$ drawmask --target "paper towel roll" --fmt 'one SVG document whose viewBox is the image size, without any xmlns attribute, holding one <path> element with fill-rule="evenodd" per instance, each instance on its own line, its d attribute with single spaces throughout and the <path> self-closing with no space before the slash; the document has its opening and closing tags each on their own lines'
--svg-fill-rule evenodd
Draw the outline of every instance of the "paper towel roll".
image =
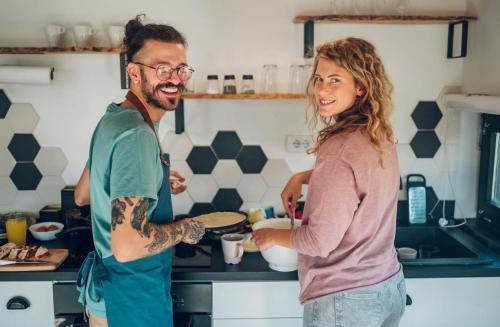
<svg viewBox="0 0 500 327">
<path fill-rule="evenodd" d="M 44 67 L 24 66 L 20 66 L 0 65 L 0 83 L 4 83 L 8 84 L 12 83 L 25 84 L 49 84 L 53 78 L 54 68 L 52 67 Z"/>
</svg>

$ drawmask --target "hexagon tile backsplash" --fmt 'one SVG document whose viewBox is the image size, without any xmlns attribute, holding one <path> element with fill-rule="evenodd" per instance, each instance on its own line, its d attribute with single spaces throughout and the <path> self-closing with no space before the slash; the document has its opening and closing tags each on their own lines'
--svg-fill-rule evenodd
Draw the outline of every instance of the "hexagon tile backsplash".
<svg viewBox="0 0 500 327">
<path fill-rule="evenodd" d="M 68 162 L 62 150 L 56 147 L 43 147 L 36 139 L 33 132 L 39 120 L 38 115 L 31 104 L 12 103 L 4 91 L 0 89 L 0 211 L 19 210 L 37 212 L 44 206 L 48 204 L 60 204 L 60 190 L 66 185 L 64 180 L 61 176 Z"/>
</svg>

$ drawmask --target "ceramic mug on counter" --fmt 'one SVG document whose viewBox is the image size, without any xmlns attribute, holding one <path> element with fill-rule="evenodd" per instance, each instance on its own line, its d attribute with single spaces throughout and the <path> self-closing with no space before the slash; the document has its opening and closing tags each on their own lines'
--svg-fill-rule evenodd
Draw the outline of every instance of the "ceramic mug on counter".
<svg viewBox="0 0 500 327">
<path fill-rule="evenodd" d="M 243 245 L 244 239 L 245 241 L 245 236 L 241 234 L 232 233 L 228 234 L 221 235 L 221 240 L 224 259 L 225 263 L 230 264 L 236 264 L 240 263 L 242 257 L 244 252 Z"/>
</svg>

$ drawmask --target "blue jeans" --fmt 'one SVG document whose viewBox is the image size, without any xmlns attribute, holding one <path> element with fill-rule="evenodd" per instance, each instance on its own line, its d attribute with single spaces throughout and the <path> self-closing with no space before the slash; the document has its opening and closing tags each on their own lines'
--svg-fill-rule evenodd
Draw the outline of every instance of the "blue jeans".
<svg viewBox="0 0 500 327">
<path fill-rule="evenodd" d="M 405 309 L 406 303 L 406 287 L 402 271 L 390 278 L 390 279 L 374 286 L 357 290 L 338 293 L 323 297 L 305 305 L 303 327 L 373 327 L 397 327 Z"/>
</svg>

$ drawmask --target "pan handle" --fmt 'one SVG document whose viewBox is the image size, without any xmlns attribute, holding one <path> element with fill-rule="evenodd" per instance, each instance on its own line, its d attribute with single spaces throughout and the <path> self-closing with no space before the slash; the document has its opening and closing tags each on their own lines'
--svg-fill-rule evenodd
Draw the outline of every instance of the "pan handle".
<svg viewBox="0 0 500 327">
<path fill-rule="evenodd" d="M 90 226 L 78 226 L 80 227 L 76 227 L 67 229 L 55 234 L 55 238 L 59 238 L 73 232 L 80 231 L 90 231 L 92 230 Z"/>
</svg>

